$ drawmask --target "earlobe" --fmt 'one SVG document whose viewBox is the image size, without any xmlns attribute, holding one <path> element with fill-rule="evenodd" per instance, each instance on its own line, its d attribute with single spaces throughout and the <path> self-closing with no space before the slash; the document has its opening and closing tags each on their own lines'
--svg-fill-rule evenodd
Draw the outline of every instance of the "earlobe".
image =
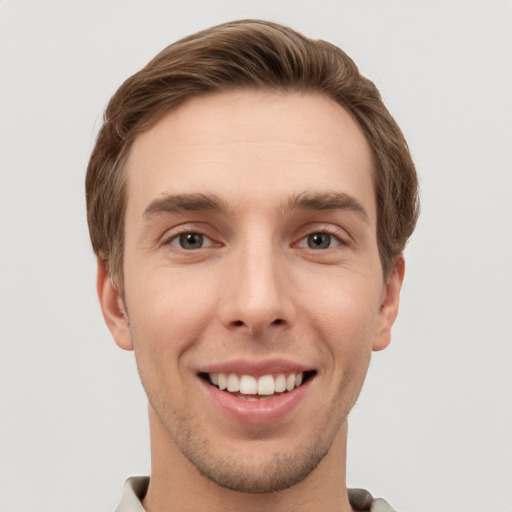
<svg viewBox="0 0 512 512">
<path fill-rule="evenodd" d="M 129 327 L 129 321 L 122 298 L 117 288 L 108 274 L 108 270 L 104 261 L 99 258 L 97 260 L 97 292 L 101 308 L 105 322 L 113 337 L 118 346 L 125 350 L 133 350 L 133 344 Z"/>
<path fill-rule="evenodd" d="M 405 270 L 405 263 L 403 255 L 400 254 L 395 257 L 393 268 L 384 289 L 378 319 L 376 333 L 372 349 L 375 351 L 384 350 L 389 344 L 391 340 L 391 329 L 398 315 L 401 287 L 403 282 Z"/>
</svg>

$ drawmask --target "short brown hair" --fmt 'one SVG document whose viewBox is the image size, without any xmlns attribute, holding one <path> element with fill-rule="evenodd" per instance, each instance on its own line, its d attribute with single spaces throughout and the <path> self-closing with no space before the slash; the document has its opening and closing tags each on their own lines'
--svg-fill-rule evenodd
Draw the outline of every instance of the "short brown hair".
<svg viewBox="0 0 512 512">
<path fill-rule="evenodd" d="M 104 120 L 88 165 L 86 180 L 87 213 L 90 235 L 94 251 L 105 263 L 114 282 L 122 293 L 123 283 L 124 218 L 126 202 L 124 165 L 134 139 L 155 124 L 166 113 L 187 99 L 214 92 L 236 90 L 254 90 L 296 92 L 322 94 L 334 100 L 350 112 L 360 125 L 372 150 L 374 162 L 374 183 L 377 207 L 377 239 L 384 276 L 388 276 L 393 266 L 393 258 L 402 251 L 415 226 L 419 210 L 418 181 L 414 165 L 402 132 L 384 105 L 376 86 L 361 74 L 353 61 L 340 48 L 321 40 L 312 40 L 285 26 L 259 20 L 239 20 L 216 26 L 187 37 L 168 46 L 139 71 L 125 81 L 110 100 L 104 115 Z"/>
</svg>

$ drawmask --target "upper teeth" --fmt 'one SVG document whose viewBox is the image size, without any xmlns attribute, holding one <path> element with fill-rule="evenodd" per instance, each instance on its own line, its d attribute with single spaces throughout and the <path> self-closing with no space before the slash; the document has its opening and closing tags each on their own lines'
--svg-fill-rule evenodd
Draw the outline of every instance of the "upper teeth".
<svg viewBox="0 0 512 512">
<path fill-rule="evenodd" d="M 301 385 L 303 378 L 303 373 L 282 374 L 272 375 L 273 374 L 264 375 L 258 378 L 250 375 L 239 375 L 232 373 L 208 373 L 210 382 L 218 387 L 222 390 L 226 390 L 230 392 L 237 392 L 248 395 L 271 395 L 278 392 L 290 391 Z"/>
</svg>

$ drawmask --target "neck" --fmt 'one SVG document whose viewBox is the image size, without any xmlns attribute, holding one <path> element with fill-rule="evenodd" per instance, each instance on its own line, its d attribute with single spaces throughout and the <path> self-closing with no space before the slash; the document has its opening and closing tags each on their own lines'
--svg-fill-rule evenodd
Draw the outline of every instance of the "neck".
<svg viewBox="0 0 512 512">
<path fill-rule="evenodd" d="M 211 512 L 233 512 L 243 510 L 247 512 L 258 512 L 270 510 L 274 512 L 310 512 L 321 510 L 327 512 L 347 512 L 352 510 L 349 504 L 345 479 L 347 426 L 345 421 L 327 454 L 313 471 L 302 481 L 285 490 L 267 493 L 251 493 L 235 491 L 221 486 L 201 474 L 193 464 L 183 455 L 150 407 L 151 455 L 152 459 L 150 484 L 143 505 L 147 512 L 195 512 L 199 510 L 207 510 Z"/>
</svg>

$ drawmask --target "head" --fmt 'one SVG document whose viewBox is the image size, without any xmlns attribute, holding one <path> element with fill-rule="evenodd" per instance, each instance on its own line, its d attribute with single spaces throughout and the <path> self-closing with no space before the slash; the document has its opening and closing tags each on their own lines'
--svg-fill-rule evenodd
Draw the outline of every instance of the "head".
<svg viewBox="0 0 512 512">
<path fill-rule="evenodd" d="M 371 149 L 373 161 L 373 182 L 377 208 L 377 238 L 384 279 L 389 276 L 395 256 L 401 253 L 414 229 L 418 214 L 418 181 L 414 166 L 403 134 L 383 103 L 375 85 L 361 74 L 352 59 L 339 48 L 325 41 L 309 39 L 287 27 L 257 19 L 226 23 L 203 31 L 173 43 L 162 51 L 141 70 L 124 82 L 110 101 L 87 169 L 86 190 L 88 223 L 93 249 L 106 268 L 122 295 L 123 285 L 124 217 L 126 205 L 125 164 L 134 140 L 157 123 L 164 115 L 189 99 L 219 92 L 248 90 L 289 93 L 293 92 L 322 94 L 344 107 L 357 121 Z"/>
<path fill-rule="evenodd" d="M 346 437 L 345 420 L 361 389 L 372 351 L 386 347 L 397 312 L 404 267 L 401 254 L 417 216 L 417 178 L 404 138 L 382 103 L 376 88 L 341 50 L 323 41 L 311 41 L 288 28 L 260 21 L 240 21 L 218 26 L 172 44 L 121 86 L 109 104 L 87 174 L 88 219 L 94 248 L 98 256 L 98 289 L 105 319 L 119 346 L 135 350 L 139 373 L 149 399 L 153 457 L 175 471 L 171 480 L 202 474 L 225 489 L 261 493 L 286 489 L 304 480 L 322 461 L 321 480 L 341 465 Z"/>
</svg>

